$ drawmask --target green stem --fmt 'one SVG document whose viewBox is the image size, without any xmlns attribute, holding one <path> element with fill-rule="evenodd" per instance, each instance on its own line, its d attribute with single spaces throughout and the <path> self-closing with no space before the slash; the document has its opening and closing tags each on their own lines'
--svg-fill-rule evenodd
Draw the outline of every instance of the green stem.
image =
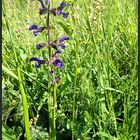
<svg viewBox="0 0 140 140">
<path fill-rule="evenodd" d="M 56 96 L 56 86 L 54 86 L 53 90 L 54 88 L 53 94 L 54 92 L 53 97 L 53 140 L 56 140 L 56 111 L 57 107 Z"/>
<path fill-rule="evenodd" d="M 52 69 L 50 65 L 49 68 L 48 75 L 49 73 L 48 80 L 48 92 L 49 96 L 48 99 L 48 103 L 49 119 L 49 130 L 50 140 L 56 140 L 56 122 L 55 124 L 56 110 L 55 106 L 56 104 L 56 92 L 55 87 L 53 87 L 54 91 L 54 92 L 53 96 L 51 92 L 52 89 L 51 80 L 52 79 L 50 75 L 50 72 Z M 48 42 L 48 46 L 50 43 L 50 21 L 49 14 L 50 6 L 50 2 L 48 5 L 48 9 L 47 22 L 48 32 L 47 36 Z M 49 45 L 48 50 L 49 56 L 49 60 L 51 60 L 52 53 L 51 48 Z"/>
<path fill-rule="evenodd" d="M 12 37 L 8 21 L 6 15 L 5 11 L 5 7 L 3 3 L 3 12 L 6 24 L 9 34 L 12 47 L 11 47 L 13 50 L 15 60 L 17 68 L 18 79 L 19 83 L 19 87 L 21 92 L 22 100 L 23 108 L 24 118 L 25 128 L 26 136 L 27 140 L 31 140 L 30 133 L 30 127 L 29 118 L 28 109 L 28 105 L 27 101 L 26 96 L 22 82 L 23 81 L 21 76 L 20 65 L 18 61 L 18 59 L 15 48 L 13 44 Z"/>
<path fill-rule="evenodd" d="M 72 113 L 73 111 L 72 124 L 72 140 L 74 140 L 75 132 L 75 111 L 76 107 L 75 103 L 76 93 L 76 85 L 78 70 L 77 65 L 78 61 L 78 57 L 77 52 L 78 52 L 78 48 L 76 45 L 76 50 L 75 54 L 76 60 L 75 73 L 74 85 L 74 89 L 73 100 L 73 106 Z"/>
<path fill-rule="evenodd" d="M 17 69 L 18 77 L 19 85 L 21 93 L 23 106 L 24 114 L 25 128 L 27 140 L 31 140 L 30 133 L 30 129 L 29 118 L 28 109 L 28 105 L 27 101 L 26 96 L 22 82 L 21 73 L 19 65 Z"/>
</svg>

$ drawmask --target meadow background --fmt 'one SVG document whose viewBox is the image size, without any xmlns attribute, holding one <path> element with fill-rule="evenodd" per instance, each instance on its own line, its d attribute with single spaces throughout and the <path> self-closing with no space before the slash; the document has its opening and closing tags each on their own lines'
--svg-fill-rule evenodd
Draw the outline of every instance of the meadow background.
<svg viewBox="0 0 140 140">
<path fill-rule="evenodd" d="M 51 14 L 52 20 L 52 24 L 55 28 L 54 34 L 52 36 L 53 38 L 62 36 L 67 34 L 70 38 L 70 40 L 66 42 L 67 46 L 61 56 L 64 63 L 64 68 L 57 71 L 57 74 L 62 80 L 57 89 L 57 136 L 57 140 L 71 140 L 72 131 L 71 130 L 73 105 L 75 105 L 75 140 L 138 140 L 138 75 L 137 70 L 138 58 L 138 40 L 137 36 L 138 26 L 138 8 L 137 0 L 65 0 L 69 5 L 64 9 L 69 12 L 69 16 L 66 20 L 61 17 L 62 16 L 54 18 Z M 28 30 L 29 26 L 33 24 L 41 25 L 42 17 L 39 16 L 38 11 L 40 4 L 37 0 L 3 0 L 2 3 L 2 123 L 2 132 L 3 140 L 21 140 L 25 139 L 25 132 L 22 101 L 18 80 L 17 71 L 17 65 L 14 56 L 13 47 L 18 57 L 18 61 L 22 75 L 21 76 L 28 103 L 32 139 L 37 140 L 45 140 L 48 136 L 48 120 L 47 103 L 48 99 L 47 90 L 47 80 L 48 74 L 45 68 L 35 69 L 35 63 L 30 63 L 29 59 L 34 56 L 39 57 L 48 53 L 45 49 L 37 51 L 35 48 L 36 43 L 43 41 L 46 37 L 40 34 L 36 37 L 34 37 L 32 32 Z M 53 0 L 54 5 L 58 6 L 62 1 Z"/>
</svg>

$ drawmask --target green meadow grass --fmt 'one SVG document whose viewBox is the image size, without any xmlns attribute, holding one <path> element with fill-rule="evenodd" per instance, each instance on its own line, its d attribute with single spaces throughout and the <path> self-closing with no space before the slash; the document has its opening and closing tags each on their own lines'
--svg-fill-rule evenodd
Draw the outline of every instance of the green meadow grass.
<svg viewBox="0 0 140 140">
<path fill-rule="evenodd" d="M 56 75 L 60 77 L 61 81 L 57 87 L 57 107 L 56 122 L 57 140 L 71 140 L 73 135 L 73 140 L 138 140 L 138 75 L 137 71 L 138 55 L 138 40 L 137 36 L 138 14 L 138 5 L 136 0 L 66 0 L 70 5 L 64 10 L 69 11 L 69 16 L 67 20 L 62 17 L 54 17 L 51 15 L 52 25 L 56 28 L 51 32 L 52 40 L 58 38 L 64 35 L 68 35 L 71 39 L 65 43 L 67 46 L 61 56 L 65 67 L 61 70 L 57 69 Z M 35 48 L 36 43 L 46 41 L 45 32 L 34 38 L 32 31 L 27 30 L 31 24 L 43 25 L 43 17 L 39 17 L 38 10 L 40 3 L 35 0 L 6 0 L 2 2 L 2 67 L 2 123 L 2 134 L 3 140 L 21 140 L 26 138 L 25 130 L 24 115 L 27 110 L 27 105 L 25 109 L 22 103 L 24 95 L 26 95 L 28 106 L 30 126 L 31 139 L 38 140 L 42 140 L 49 139 L 48 98 L 48 73 L 44 65 L 40 69 L 36 69 L 34 63 L 28 60 L 33 56 L 42 58 L 49 55 L 47 49 L 37 50 Z M 58 6 L 61 1 L 53 0 L 53 7 Z M 15 60 L 15 53 L 17 58 Z"/>
</svg>

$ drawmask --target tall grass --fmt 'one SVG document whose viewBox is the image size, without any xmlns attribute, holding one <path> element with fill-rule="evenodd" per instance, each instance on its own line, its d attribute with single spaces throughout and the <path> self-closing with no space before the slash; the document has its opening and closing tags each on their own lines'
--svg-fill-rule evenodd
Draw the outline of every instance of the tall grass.
<svg viewBox="0 0 140 140">
<path fill-rule="evenodd" d="M 24 116 L 25 128 L 26 136 L 27 140 L 31 140 L 30 133 L 29 117 L 28 110 L 28 105 L 25 92 L 24 89 L 22 81 L 21 70 L 20 71 L 20 66 L 17 55 L 16 50 L 12 41 L 12 37 L 10 28 L 6 15 L 5 9 L 5 5 L 3 3 L 3 11 L 4 17 L 6 24 L 7 29 L 9 34 L 11 46 L 12 46 L 12 51 L 14 54 L 15 63 L 17 68 L 16 67 L 18 77 L 19 87 L 21 93 L 22 99 L 23 108 Z"/>
<path fill-rule="evenodd" d="M 61 140 L 71 139 L 78 140 L 78 139 L 83 140 L 93 139 L 102 140 L 106 139 L 113 140 L 138 140 L 137 125 L 138 119 L 137 115 L 138 111 L 137 106 L 138 102 L 137 73 L 137 46 L 138 42 L 137 35 L 137 1 L 127 0 L 106 0 L 108 1 L 100 0 L 84 0 L 80 1 L 68 0 L 69 6 L 66 10 L 70 11 L 70 15 L 67 20 L 63 20 L 60 18 L 54 19 L 56 29 L 53 37 L 66 34 L 70 37 L 70 41 L 67 43 L 67 47 L 62 55 L 62 58 L 65 63 L 63 71 L 58 70 L 57 74 L 62 78 L 61 82 L 53 89 L 55 93 L 57 92 L 56 98 L 57 98 L 56 126 L 56 139 Z M 24 132 L 23 107 L 20 94 L 20 88 L 18 82 L 17 66 L 14 58 L 13 47 L 15 47 L 20 68 L 23 87 L 25 91 L 28 103 L 31 132 L 32 139 L 49 139 L 49 122 L 48 108 L 47 105 L 49 101 L 48 88 L 45 86 L 48 81 L 48 73 L 43 71 L 47 68 L 35 69 L 34 64 L 29 62 L 30 57 L 35 56 L 39 56 L 43 57 L 44 53 L 47 57 L 47 52 L 40 52 L 35 49 L 35 44 L 46 39 L 46 37 L 39 36 L 34 39 L 32 33 L 28 32 L 28 26 L 33 23 L 40 24 L 39 21 L 38 9 L 40 5 L 37 1 L 17 1 L 8 1 L 4 1 L 5 7 L 6 21 L 3 12 L 2 33 L 2 37 L 3 49 L 2 47 L 3 59 L 2 87 L 3 93 L 3 138 L 19 139 L 24 137 Z M 10 29 L 12 34 L 12 38 L 9 37 L 6 22 L 10 23 Z M 54 0 L 53 5 L 54 7 L 60 3 Z M 12 39 L 13 45 L 11 47 L 11 40 Z"/>
</svg>

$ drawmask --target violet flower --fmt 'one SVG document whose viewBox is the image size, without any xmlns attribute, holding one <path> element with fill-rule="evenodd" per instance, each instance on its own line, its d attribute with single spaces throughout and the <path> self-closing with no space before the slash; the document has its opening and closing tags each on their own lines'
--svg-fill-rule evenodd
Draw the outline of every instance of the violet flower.
<svg viewBox="0 0 140 140">
<path fill-rule="evenodd" d="M 64 18 L 67 18 L 69 14 L 65 12 L 62 11 L 66 5 L 66 3 L 64 2 L 62 2 L 59 7 L 50 9 L 50 11 L 54 16 L 59 15 L 63 15 Z"/>
<path fill-rule="evenodd" d="M 69 37 L 67 36 L 63 36 L 58 40 L 56 40 L 50 43 L 49 45 L 53 46 L 51 47 L 57 50 L 58 49 L 58 45 L 59 46 L 63 49 L 67 48 L 66 47 L 62 42 L 66 40 L 69 40 Z"/>
<path fill-rule="evenodd" d="M 62 2 L 59 7 L 56 8 L 52 8 L 48 11 L 51 12 L 54 16 L 59 15 L 63 15 L 64 18 L 67 18 L 69 14 L 65 12 L 62 11 L 66 5 L 66 3 L 64 2 Z M 46 14 L 48 10 L 47 6 L 46 8 L 42 0 L 38 0 L 41 4 L 42 7 L 39 9 L 39 13 L 40 15 L 45 14 Z M 49 2 L 49 0 L 46 0 L 46 6 Z"/>
<path fill-rule="evenodd" d="M 68 13 L 62 12 L 63 9 L 66 5 L 67 4 L 63 2 L 60 4 L 60 8 L 59 6 L 58 9 L 57 14 L 60 15 L 62 14 L 64 18 L 67 18 L 68 17 Z"/>
<path fill-rule="evenodd" d="M 42 7 L 39 9 L 39 13 L 40 15 L 48 13 L 47 12 L 48 8 L 46 7 L 45 6 L 43 2 L 43 0 L 38 0 L 41 4 Z M 51 0 L 46 0 L 45 4 L 48 5 L 50 1 Z"/>
<path fill-rule="evenodd" d="M 36 64 L 36 68 L 40 68 L 41 66 L 41 64 L 45 64 L 47 62 L 44 60 L 42 60 L 36 57 L 32 57 L 31 59 L 30 57 L 30 61 L 35 61 L 39 64 Z"/>
<path fill-rule="evenodd" d="M 39 13 L 40 15 L 45 14 L 47 14 L 48 8 L 46 7 L 44 8 L 39 8 Z"/>
<path fill-rule="evenodd" d="M 69 40 L 69 37 L 67 36 L 62 36 L 59 41 L 60 43 L 64 41 L 65 40 Z"/>
<path fill-rule="evenodd" d="M 34 36 L 37 36 L 39 32 L 40 34 L 42 32 L 48 27 L 43 26 L 45 27 L 40 27 L 34 24 L 30 26 L 29 29 L 30 30 L 36 30 L 34 31 L 33 32 Z"/>
<path fill-rule="evenodd" d="M 64 65 L 62 61 L 58 58 L 56 58 L 53 63 L 53 65 L 60 68 L 61 69 L 62 69 Z"/>
<path fill-rule="evenodd" d="M 38 0 L 41 4 L 42 8 L 45 8 L 45 6 L 43 2 L 43 0 Z M 46 6 L 49 4 L 50 0 L 46 0 L 45 5 L 46 3 Z"/>
<path fill-rule="evenodd" d="M 38 50 L 48 45 L 55 49 L 56 50 L 49 60 L 48 61 L 39 59 L 40 58 L 34 57 L 30 58 L 30 61 L 34 61 L 38 64 L 36 64 L 36 68 L 40 68 L 42 64 L 54 65 L 55 66 L 61 69 L 62 69 L 64 65 L 62 61 L 58 58 L 58 55 L 62 53 L 62 49 L 65 49 L 66 47 L 67 46 L 63 43 L 65 40 L 69 40 L 69 37 L 67 36 L 62 36 L 60 39 L 52 41 L 53 42 L 49 42 L 49 44 L 45 43 L 40 43 L 36 44 L 36 49 Z M 66 5 L 66 3 L 64 2 L 62 2 L 59 7 L 55 8 L 50 8 L 49 10 L 52 14 L 56 16 L 57 15 L 63 15 L 64 18 L 67 18 L 68 17 L 68 13 L 63 12 L 63 10 Z M 40 27 L 34 24 L 29 27 L 29 30 L 34 30 L 33 32 L 34 36 L 36 36 L 40 33 L 44 31 L 44 30 L 48 28 L 52 29 L 49 27 L 45 27 L 47 26 Z M 44 5 L 43 0 L 37 0 L 40 2 L 41 6 L 40 10 L 39 8 L 39 13 L 40 15 L 45 14 L 48 12 L 47 4 L 48 5 L 50 1 L 51 0 L 46 0 Z M 54 72 L 54 70 L 51 70 L 50 72 L 51 76 Z"/>
<path fill-rule="evenodd" d="M 62 51 L 58 49 L 57 49 L 55 53 L 53 54 L 55 55 L 60 54 Z"/>
<path fill-rule="evenodd" d="M 58 44 L 59 47 L 60 45 L 62 49 L 65 49 L 67 47 L 63 44 Z"/>
<path fill-rule="evenodd" d="M 43 0 L 38 0 L 41 4 L 42 8 L 45 8 L 45 6 L 43 2 Z"/>
<path fill-rule="evenodd" d="M 46 46 L 48 44 L 44 43 L 39 43 L 37 44 L 36 45 L 36 49 L 38 50 Z"/>
</svg>

